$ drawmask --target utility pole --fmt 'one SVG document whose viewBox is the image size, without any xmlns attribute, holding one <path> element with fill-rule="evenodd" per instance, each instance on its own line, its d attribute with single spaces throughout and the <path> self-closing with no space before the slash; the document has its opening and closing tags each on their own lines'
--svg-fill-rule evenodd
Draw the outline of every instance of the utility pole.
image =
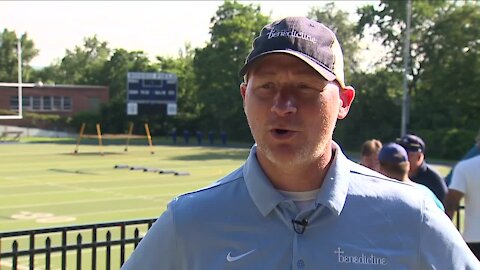
<svg viewBox="0 0 480 270">
<path fill-rule="evenodd" d="M 409 100 L 408 77 L 410 53 L 410 27 L 411 21 L 412 5 L 411 0 L 406 0 L 406 23 L 403 53 L 404 70 L 403 79 L 403 88 L 402 107 L 401 130 L 401 136 L 404 136 L 407 132 L 407 126 L 409 122 Z"/>
<path fill-rule="evenodd" d="M 22 85 L 22 51 L 21 42 L 21 38 L 22 37 L 18 38 L 17 49 L 18 57 L 18 115 L 21 120 L 23 118 L 22 114 L 23 110 L 22 108 L 23 104 Z"/>
</svg>

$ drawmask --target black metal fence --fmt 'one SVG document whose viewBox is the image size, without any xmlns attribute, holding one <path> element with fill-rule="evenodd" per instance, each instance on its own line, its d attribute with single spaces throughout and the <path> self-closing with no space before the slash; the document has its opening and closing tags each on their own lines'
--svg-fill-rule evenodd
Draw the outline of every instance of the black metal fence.
<svg viewBox="0 0 480 270">
<path fill-rule="evenodd" d="M 15 270 L 20 269 L 33 269 L 41 267 L 47 270 L 52 269 L 54 264 L 59 264 L 54 268 L 69 269 L 90 269 L 95 270 L 99 268 L 108 270 L 112 268 L 112 257 L 120 260 L 114 264 L 120 266 L 124 263 L 127 248 L 133 250 L 137 246 L 144 234 L 152 225 L 156 219 L 144 219 L 128 221 L 94 224 L 30 230 L 0 233 L 0 270 L 9 269 Z M 23 264 L 18 264 L 21 258 L 27 261 Z M 119 249 L 118 252 L 113 253 L 111 249 Z M 103 258 L 102 262 L 99 257 Z"/>
</svg>

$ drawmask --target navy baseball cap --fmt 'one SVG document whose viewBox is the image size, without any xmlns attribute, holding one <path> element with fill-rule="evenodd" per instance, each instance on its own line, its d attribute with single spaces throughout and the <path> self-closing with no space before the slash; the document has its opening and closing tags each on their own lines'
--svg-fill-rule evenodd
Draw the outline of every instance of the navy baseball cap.
<svg viewBox="0 0 480 270">
<path fill-rule="evenodd" d="M 396 143 L 388 143 L 383 146 L 380 151 L 378 157 L 378 161 L 393 164 L 397 164 L 402 163 L 408 161 L 408 155 L 404 147 Z"/>
<path fill-rule="evenodd" d="M 312 67 L 328 81 L 332 81 L 336 80 L 345 89 L 343 54 L 339 43 L 334 33 L 322 23 L 303 17 L 288 17 L 264 26 L 259 35 L 254 41 L 252 50 L 247 57 L 245 64 L 239 72 L 240 76 L 244 76 L 247 72 L 251 64 L 263 56 L 273 53 L 286 53 L 297 57 Z"/>
<path fill-rule="evenodd" d="M 423 140 L 419 137 L 415 135 L 409 134 L 397 139 L 397 143 L 404 147 L 408 152 L 425 152 L 425 144 Z"/>
</svg>

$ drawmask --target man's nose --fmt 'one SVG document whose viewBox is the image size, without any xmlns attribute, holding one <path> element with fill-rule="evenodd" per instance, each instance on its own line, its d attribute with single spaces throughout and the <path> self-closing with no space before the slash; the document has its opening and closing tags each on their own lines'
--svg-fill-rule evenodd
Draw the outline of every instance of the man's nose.
<svg viewBox="0 0 480 270">
<path fill-rule="evenodd" d="M 292 114 L 297 112 L 297 108 L 295 100 L 293 96 L 282 92 L 283 91 L 279 91 L 276 95 L 274 99 L 274 101 L 272 105 L 271 111 L 281 116 Z"/>
</svg>

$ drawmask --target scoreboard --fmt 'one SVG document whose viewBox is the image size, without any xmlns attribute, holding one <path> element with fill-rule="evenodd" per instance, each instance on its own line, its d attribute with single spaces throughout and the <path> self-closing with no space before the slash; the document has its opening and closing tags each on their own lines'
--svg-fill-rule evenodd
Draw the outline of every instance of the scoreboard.
<svg viewBox="0 0 480 270">
<path fill-rule="evenodd" d="M 176 74 L 169 73 L 147 72 L 127 72 L 127 115 L 136 115 L 144 113 L 154 113 L 155 111 L 158 113 L 166 107 L 167 115 L 176 115 L 177 91 L 178 80 Z"/>
</svg>

